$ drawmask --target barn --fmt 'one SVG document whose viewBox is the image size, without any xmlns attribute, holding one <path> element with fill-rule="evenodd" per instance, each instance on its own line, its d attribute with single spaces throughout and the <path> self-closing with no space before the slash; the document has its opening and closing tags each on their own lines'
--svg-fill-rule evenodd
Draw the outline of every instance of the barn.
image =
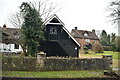
<svg viewBox="0 0 120 80">
<path fill-rule="evenodd" d="M 44 24 L 45 24 L 44 30 L 45 38 L 46 40 L 42 42 L 41 47 L 40 45 L 40 50 L 44 51 L 45 52 L 47 57 L 52 56 L 56 56 L 65 57 L 69 56 L 67 57 L 78 57 L 79 55 L 79 50 L 80 46 L 78 42 L 72 37 L 70 33 L 65 27 L 65 25 L 59 18 L 55 13 L 54 15 L 49 18 Z"/>
</svg>

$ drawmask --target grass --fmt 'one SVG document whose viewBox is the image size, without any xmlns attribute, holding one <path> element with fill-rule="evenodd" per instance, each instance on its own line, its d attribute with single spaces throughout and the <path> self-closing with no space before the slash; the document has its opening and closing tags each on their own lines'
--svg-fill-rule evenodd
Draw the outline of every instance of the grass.
<svg viewBox="0 0 120 80">
<path fill-rule="evenodd" d="M 113 67 L 118 67 L 118 62 L 120 59 L 120 52 L 107 51 L 104 51 L 104 53 L 95 53 L 92 51 L 87 51 L 91 54 L 83 54 L 83 53 L 79 56 L 87 58 L 94 58 L 92 57 L 97 58 L 95 57 L 101 58 L 103 54 L 104 55 L 112 55 L 113 57 Z M 118 55 L 119 55 L 119 56 L 118 57 Z"/>
<path fill-rule="evenodd" d="M 21 71 L 3 71 L 3 74 L 1 75 L 5 76 L 9 76 L 24 77 L 32 77 L 47 78 L 77 78 L 82 77 L 80 78 L 89 77 L 105 77 L 107 76 L 103 75 L 103 70 L 81 70 L 79 71 L 54 71 L 40 72 L 35 72 Z"/>
</svg>

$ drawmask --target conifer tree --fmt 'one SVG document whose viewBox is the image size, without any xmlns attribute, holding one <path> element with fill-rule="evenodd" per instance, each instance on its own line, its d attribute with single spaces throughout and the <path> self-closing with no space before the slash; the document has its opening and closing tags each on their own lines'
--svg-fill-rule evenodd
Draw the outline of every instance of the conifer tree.
<svg viewBox="0 0 120 80">
<path fill-rule="evenodd" d="M 43 26 L 42 23 L 43 25 L 42 19 L 41 19 L 38 11 L 28 3 L 23 2 L 20 7 L 21 11 L 21 12 L 23 15 L 24 21 L 21 28 L 21 31 L 25 38 L 24 39 L 26 43 L 27 51 L 27 53 L 33 57 L 35 57 L 37 52 L 39 51 L 38 48 L 40 46 L 40 42 L 45 39 L 44 38 Z"/>
</svg>

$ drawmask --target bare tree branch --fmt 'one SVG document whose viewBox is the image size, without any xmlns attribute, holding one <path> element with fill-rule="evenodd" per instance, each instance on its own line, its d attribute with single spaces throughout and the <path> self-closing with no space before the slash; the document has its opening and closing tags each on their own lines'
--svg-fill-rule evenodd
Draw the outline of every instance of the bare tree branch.
<svg viewBox="0 0 120 80">
<path fill-rule="evenodd" d="M 20 13 L 16 12 L 15 14 L 12 14 L 11 18 L 9 20 L 13 25 L 14 27 L 21 28 L 23 21 L 22 17 Z"/>
</svg>

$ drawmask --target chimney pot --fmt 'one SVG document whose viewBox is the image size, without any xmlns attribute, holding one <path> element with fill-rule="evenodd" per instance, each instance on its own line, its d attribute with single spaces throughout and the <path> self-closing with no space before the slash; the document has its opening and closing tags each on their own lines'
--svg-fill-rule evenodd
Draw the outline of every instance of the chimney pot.
<svg viewBox="0 0 120 80">
<path fill-rule="evenodd" d="M 6 24 L 5 25 L 4 23 L 3 28 L 6 28 Z"/>
<path fill-rule="evenodd" d="M 77 30 L 77 27 L 75 27 L 75 30 Z"/>
<path fill-rule="evenodd" d="M 95 29 L 94 29 L 91 31 L 95 33 Z"/>
</svg>

